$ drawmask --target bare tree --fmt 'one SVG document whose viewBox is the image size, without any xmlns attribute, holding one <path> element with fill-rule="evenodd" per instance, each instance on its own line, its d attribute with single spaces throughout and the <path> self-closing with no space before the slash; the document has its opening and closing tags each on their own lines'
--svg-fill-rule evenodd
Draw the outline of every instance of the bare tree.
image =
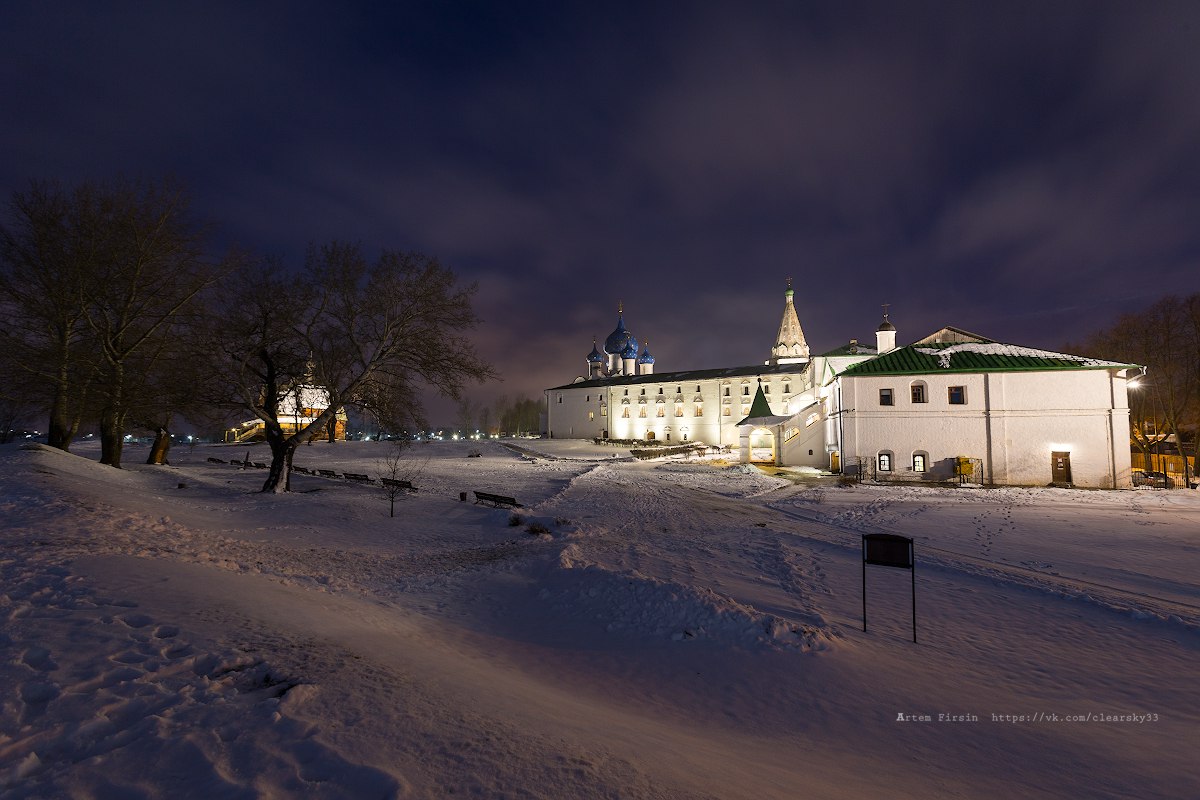
<svg viewBox="0 0 1200 800">
<path fill-rule="evenodd" d="M 369 264 L 357 245 L 336 242 L 311 248 L 302 274 L 289 277 L 278 263 L 268 262 L 244 273 L 225 303 L 209 336 L 217 359 L 213 366 L 212 384 L 227 386 L 214 401 L 227 404 L 232 397 L 262 421 L 273 460 L 262 491 L 286 492 L 294 450 L 306 439 L 328 429 L 340 408 L 356 407 L 370 412 L 384 425 L 397 430 L 422 421 L 418 384 L 427 382 L 449 397 L 459 399 L 464 382 L 491 379 L 493 370 L 478 358 L 466 334 L 478 323 L 470 302 L 475 288 L 458 286 L 454 274 L 431 257 L 387 250 Z M 324 407 L 297 430 L 285 431 L 289 394 L 303 391 L 320 394 Z"/>
<path fill-rule="evenodd" d="M 102 221 L 105 205 L 99 191 L 88 183 L 70 192 L 53 183 L 35 182 L 26 190 L 13 193 L 5 221 L 0 226 L 0 299 L 7 324 L 0 327 L 0 347 L 10 358 L 22 381 L 34 391 L 42 393 L 49 411 L 48 444 L 67 451 L 84 415 L 98 360 L 87 327 L 88 280 L 106 243 Z"/>
<path fill-rule="evenodd" d="M 389 503 L 389 516 L 394 518 L 395 504 L 396 500 L 415 491 L 414 481 L 422 474 L 428 459 L 415 463 L 405 457 L 412 442 L 405 440 L 396 440 L 383 460 L 378 464 L 382 477 L 381 483 L 384 497 Z"/>
</svg>

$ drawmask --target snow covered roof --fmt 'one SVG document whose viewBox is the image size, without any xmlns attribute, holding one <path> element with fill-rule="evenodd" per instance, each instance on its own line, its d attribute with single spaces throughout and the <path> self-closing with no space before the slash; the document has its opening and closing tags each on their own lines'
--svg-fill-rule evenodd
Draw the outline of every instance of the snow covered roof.
<svg viewBox="0 0 1200 800">
<path fill-rule="evenodd" d="M 655 373 L 646 375 L 622 376 L 584 380 L 549 388 L 549 390 L 573 388 L 584 388 L 657 383 L 686 382 L 700 380 L 757 376 L 789 375 L 800 376 L 807 368 L 808 364 L 788 363 L 789 364 L 757 365 L 713 369 Z"/>
<path fill-rule="evenodd" d="M 970 341 L 954 343 L 916 344 L 897 349 L 878 358 L 856 364 L 846 369 L 842 374 L 849 376 L 887 374 L 922 374 L 944 372 L 979 372 L 1133 368 L 1137 365 L 1092 358 L 992 341 Z"/>
</svg>

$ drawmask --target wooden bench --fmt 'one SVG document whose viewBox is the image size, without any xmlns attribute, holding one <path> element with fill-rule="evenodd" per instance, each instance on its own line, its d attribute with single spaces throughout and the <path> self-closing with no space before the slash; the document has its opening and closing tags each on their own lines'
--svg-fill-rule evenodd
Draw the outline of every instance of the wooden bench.
<svg viewBox="0 0 1200 800">
<path fill-rule="evenodd" d="M 524 507 L 513 498 L 485 492 L 473 491 L 476 498 L 476 504 L 485 503 L 498 508 L 507 506 L 514 507 Z"/>
<path fill-rule="evenodd" d="M 380 481 L 383 486 L 393 488 L 406 490 L 412 492 L 416 492 L 417 488 L 409 481 L 405 480 L 399 480 L 388 478 L 381 478 Z"/>
<path fill-rule="evenodd" d="M 374 480 L 367 475 L 347 472 L 348 473 L 344 473 L 344 478 L 348 480 L 359 482 L 372 483 Z"/>
<path fill-rule="evenodd" d="M 322 469 L 318 469 L 317 472 L 322 477 L 336 478 L 340 477 L 338 473 L 332 470 Z"/>
<path fill-rule="evenodd" d="M 207 461 L 211 463 L 223 464 L 226 463 L 223 459 L 212 457 L 207 457 Z"/>
</svg>

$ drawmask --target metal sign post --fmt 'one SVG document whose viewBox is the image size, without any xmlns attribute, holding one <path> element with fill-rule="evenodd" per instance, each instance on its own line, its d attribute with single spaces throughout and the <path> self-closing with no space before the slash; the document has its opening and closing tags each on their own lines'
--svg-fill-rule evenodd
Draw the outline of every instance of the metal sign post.
<svg viewBox="0 0 1200 800">
<path fill-rule="evenodd" d="M 867 564 L 890 567 L 908 569 L 912 577 L 912 604 L 913 642 L 917 643 L 916 624 L 914 552 L 913 539 L 893 534 L 862 534 L 863 567 L 863 631 L 867 631 L 866 574 Z"/>
</svg>

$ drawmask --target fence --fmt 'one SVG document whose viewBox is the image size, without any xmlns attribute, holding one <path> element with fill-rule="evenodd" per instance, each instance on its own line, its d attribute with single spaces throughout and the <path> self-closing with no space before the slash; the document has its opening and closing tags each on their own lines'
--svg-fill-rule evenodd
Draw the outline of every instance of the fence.
<svg viewBox="0 0 1200 800">
<path fill-rule="evenodd" d="M 1131 466 L 1133 470 L 1164 473 L 1171 478 L 1175 488 L 1186 488 L 1188 484 L 1185 480 L 1185 459 L 1177 454 L 1144 453 L 1134 450 L 1131 454 Z M 1186 460 L 1188 479 L 1193 483 L 1197 482 L 1196 471 L 1196 456 L 1187 456 Z"/>
</svg>

